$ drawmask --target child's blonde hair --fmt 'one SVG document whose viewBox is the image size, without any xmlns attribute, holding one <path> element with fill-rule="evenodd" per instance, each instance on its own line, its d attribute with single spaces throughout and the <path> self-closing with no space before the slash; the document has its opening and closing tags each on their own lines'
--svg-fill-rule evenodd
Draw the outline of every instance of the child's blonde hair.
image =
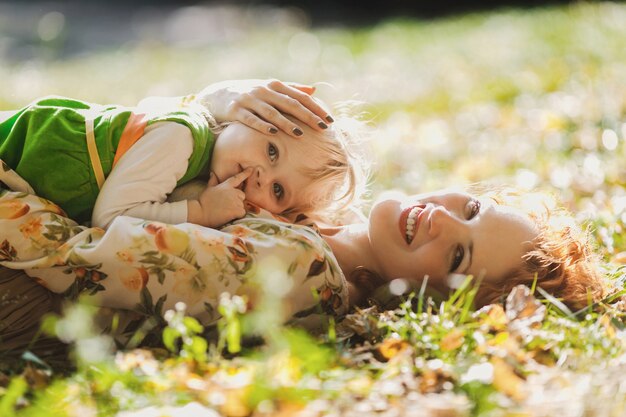
<svg viewBox="0 0 626 417">
<path fill-rule="evenodd" d="M 368 129 L 366 123 L 354 117 L 336 115 L 336 120 L 327 130 L 321 131 L 307 129 L 310 137 L 295 139 L 295 146 L 303 146 L 311 149 L 307 153 L 311 158 L 310 163 L 300 169 L 300 172 L 314 181 L 312 186 L 315 190 L 310 196 L 308 203 L 303 206 L 292 209 L 292 213 L 304 214 L 309 217 L 329 223 L 334 222 L 347 211 L 360 205 L 365 195 L 368 175 L 367 171 L 368 163 L 364 147 Z M 292 120 L 292 116 L 286 116 Z"/>
</svg>

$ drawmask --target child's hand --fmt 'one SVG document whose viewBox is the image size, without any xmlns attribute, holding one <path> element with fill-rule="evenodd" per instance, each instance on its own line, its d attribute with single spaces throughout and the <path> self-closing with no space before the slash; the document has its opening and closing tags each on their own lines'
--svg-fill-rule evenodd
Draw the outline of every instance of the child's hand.
<svg viewBox="0 0 626 417">
<path fill-rule="evenodd" d="M 231 121 L 238 121 L 254 129 L 267 134 L 276 134 L 279 129 L 292 136 L 297 137 L 302 135 L 302 130 L 294 123 L 285 117 L 280 112 L 287 113 L 316 130 L 322 130 L 327 128 L 327 124 L 333 122 L 332 116 L 310 96 L 316 88 L 310 86 L 294 83 L 284 83 L 278 80 L 231 80 L 210 85 L 198 94 L 199 101 L 207 107 L 218 122 Z"/>
<path fill-rule="evenodd" d="M 246 214 L 244 202 L 245 198 L 245 193 L 240 189 L 242 184 L 254 171 L 252 167 L 248 167 L 247 169 L 219 183 L 215 174 L 211 173 L 206 189 L 200 194 L 199 201 L 201 211 L 202 225 L 214 228 L 219 227 L 235 219 L 243 217 Z"/>
</svg>

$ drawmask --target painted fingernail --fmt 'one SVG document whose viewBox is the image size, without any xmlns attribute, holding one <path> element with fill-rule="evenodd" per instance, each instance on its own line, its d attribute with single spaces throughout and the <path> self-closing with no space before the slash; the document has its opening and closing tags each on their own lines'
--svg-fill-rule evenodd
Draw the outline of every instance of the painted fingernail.
<svg viewBox="0 0 626 417">
<path fill-rule="evenodd" d="M 325 123 L 321 121 L 319 123 L 318 121 L 318 126 L 323 129 L 327 129 L 328 127 L 329 126 Z"/>
<path fill-rule="evenodd" d="M 278 133 L 278 129 L 274 127 L 271 127 L 267 130 L 269 130 L 269 133 L 274 134 Z"/>
<path fill-rule="evenodd" d="M 333 123 L 334 121 L 334 119 L 329 115 L 328 114 L 325 118 L 329 123 Z"/>
<path fill-rule="evenodd" d="M 297 136 L 299 136 L 303 135 L 303 131 L 300 129 L 296 127 L 297 128 L 293 128 L 292 132 Z"/>
</svg>

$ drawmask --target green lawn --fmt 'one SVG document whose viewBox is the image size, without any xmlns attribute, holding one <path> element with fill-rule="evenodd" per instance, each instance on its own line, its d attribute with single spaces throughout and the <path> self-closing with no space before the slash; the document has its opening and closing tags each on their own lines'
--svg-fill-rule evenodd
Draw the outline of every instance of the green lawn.
<svg viewBox="0 0 626 417">
<path fill-rule="evenodd" d="M 100 102 L 132 104 L 147 95 L 180 95 L 199 90 L 212 81 L 243 78 L 274 78 L 319 84 L 317 95 L 329 103 L 352 99 L 375 128 L 370 144 L 375 158 L 371 192 L 373 199 L 384 189 L 399 188 L 411 193 L 479 182 L 514 185 L 522 189 L 539 189 L 555 193 L 582 221 L 592 226 L 609 275 L 622 282 L 620 262 L 625 262 L 626 182 L 626 4 L 593 2 L 546 9 L 498 11 L 427 21 L 393 19 L 365 28 L 309 28 L 296 18 L 265 29 L 256 25 L 214 43 L 177 47 L 157 42 L 136 42 L 113 49 L 54 60 L 54 44 L 39 44 L 45 59 L 22 61 L 8 60 L 0 66 L 0 110 L 16 108 L 41 95 L 60 94 Z M 150 407 L 180 407 L 193 401 L 198 415 L 252 416 L 369 416 L 622 416 L 626 414 L 626 386 L 622 383 L 626 368 L 622 314 L 608 306 L 574 315 L 554 300 L 539 303 L 530 295 L 519 292 L 505 314 L 498 307 L 476 313 L 470 311 L 472 288 L 467 288 L 445 304 L 433 304 L 419 295 L 396 310 L 359 312 L 334 325 L 327 333 L 311 336 L 288 329 L 263 331 L 266 345 L 251 347 L 244 337 L 244 352 L 222 354 L 213 344 L 205 356 L 196 325 L 177 326 L 173 316 L 167 341 L 186 331 L 182 350 L 170 343 L 177 356 L 164 349 L 126 353 L 94 363 L 78 354 L 75 370 L 64 374 L 32 361 L 20 376 L 0 377 L 0 415 L 49 416 L 48 408 L 63 416 L 115 415 L 119 412 Z M 245 331 L 246 315 L 234 311 L 223 321 L 219 347 L 236 348 L 240 323 Z M 77 316 L 89 321 L 89 314 L 81 309 Z"/>
</svg>

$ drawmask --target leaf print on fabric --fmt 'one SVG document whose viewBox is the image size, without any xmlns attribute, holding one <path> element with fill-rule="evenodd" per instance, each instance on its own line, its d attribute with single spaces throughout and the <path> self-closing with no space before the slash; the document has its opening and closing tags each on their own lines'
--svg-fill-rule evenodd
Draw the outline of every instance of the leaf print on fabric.
<svg viewBox="0 0 626 417">
<path fill-rule="evenodd" d="M 167 299 L 167 293 L 158 298 L 156 305 L 153 301 L 152 295 L 147 287 L 141 290 L 140 295 L 140 302 L 136 306 L 134 310 L 142 315 L 154 318 L 160 325 L 165 323 L 163 316 L 163 308 L 164 304 Z"/>
<path fill-rule="evenodd" d="M 46 223 L 45 227 L 47 231 L 43 233 L 43 236 L 50 241 L 65 242 L 71 237 L 81 232 L 84 229 L 73 221 L 67 218 L 52 214 L 51 217 L 52 224 Z"/>
<path fill-rule="evenodd" d="M 16 198 L 10 199 L 0 202 L 0 219 L 10 219 L 8 220 L 16 219 L 25 215 L 30 211 L 30 207 L 27 203 Z"/>
<path fill-rule="evenodd" d="M 95 265 L 91 265 L 73 266 L 62 271 L 66 274 L 74 274 L 75 278 L 73 283 L 62 293 L 63 296 L 72 300 L 76 300 L 82 292 L 88 292 L 89 295 L 93 295 L 106 289 L 100 282 L 108 277 L 108 275 L 100 270 L 102 268 L 102 264 Z"/>
<path fill-rule="evenodd" d="M 253 261 L 252 253 L 254 252 L 254 246 L 250 243 L 245 241 L 238 237 L 233 238 L 233 246 L 227 246 L 227 248 L 231 254 L 232 258 L 235 263 L 243 263 L 243 267 L 237 267 L 236 269 L 238 274 L 244 274 L 251 268 Z"/>
<path fill-rule="evenodd" d="M 321 258 L 317 257 L 319 258 L 314 259 L 310 265 L 309 270 L 306 276 L 307 279 L 322 274 L 327 268 L 327 262 L 326 258 Z"/>
<path fill-rule="evenodd" d="M 336 288 L 332 288 L 331 286 L 325 285 L 317 289 L 320 297 L 320 304 L 324 312 L 328 314 L 335 314 L 344 307 L 342 299 Z"/>
<path fill-rule="evenodd" d="M 244 222 L 250 229 L 261 233 L 255 237 L 261 239 L 266 238 L 264 239 L 270 238 L 273 236 L 279 235 L 281 231 L 281 227 L 274 223 L 265 220 L 259 221 L 248 221 Z"/>
<path fill-rule="evenodd" d="M 67 217 L 67 215 L 63 209 L 62 209 L 56 204 L 49 200 L 39 197 L 38 196 L 38 201 L 42 206 L 39 210 L 59 215 L 60 216 Z"/>
<path fill-rule="evenodd" d="M 166 254 L 163 254 L 158 251 L 149 251 L 142 254 L 143 258 L 140 259 L 140 263 L 145 266 L 150 265 L 147 269 L 149 274 L 154 274 L 157 276 L 159 284 L 163 284 L 165 277 L 165 271 L 170 271 L 174 272 L 177 268 L 170 256 Z"/>
<path fill-rule="evenodd" d="M 0 245 L 0 260 L 9 260 L 11 261 L 17 259 L 17 252 L 16 250 L 10 243 L 6 238 Z"/>
<path fill-rule="evenodd" d="M 234 238 L 234 246 L 227 246 L 228 251 L 230 252 L 235 262 L 247 262 L 249 259 L 249 254 L 246 246 L 242 239 L 238 238 Z"/>
<path fill-rule="evenodd" d="M 311 288 L 313 298 L 318 301 L 314 305 L 305 309 L 298 311 L 292 315 L 296 318 L 303 318 L 313 314 L 322 314 L 337 315 L 343 312 L 344 314 L 347 307 L 344 303 L 341 295 L 344 288 L 343 286 L 337 286 L 335 287 L 324 284 L 317 289 Z"/>
</svg>

